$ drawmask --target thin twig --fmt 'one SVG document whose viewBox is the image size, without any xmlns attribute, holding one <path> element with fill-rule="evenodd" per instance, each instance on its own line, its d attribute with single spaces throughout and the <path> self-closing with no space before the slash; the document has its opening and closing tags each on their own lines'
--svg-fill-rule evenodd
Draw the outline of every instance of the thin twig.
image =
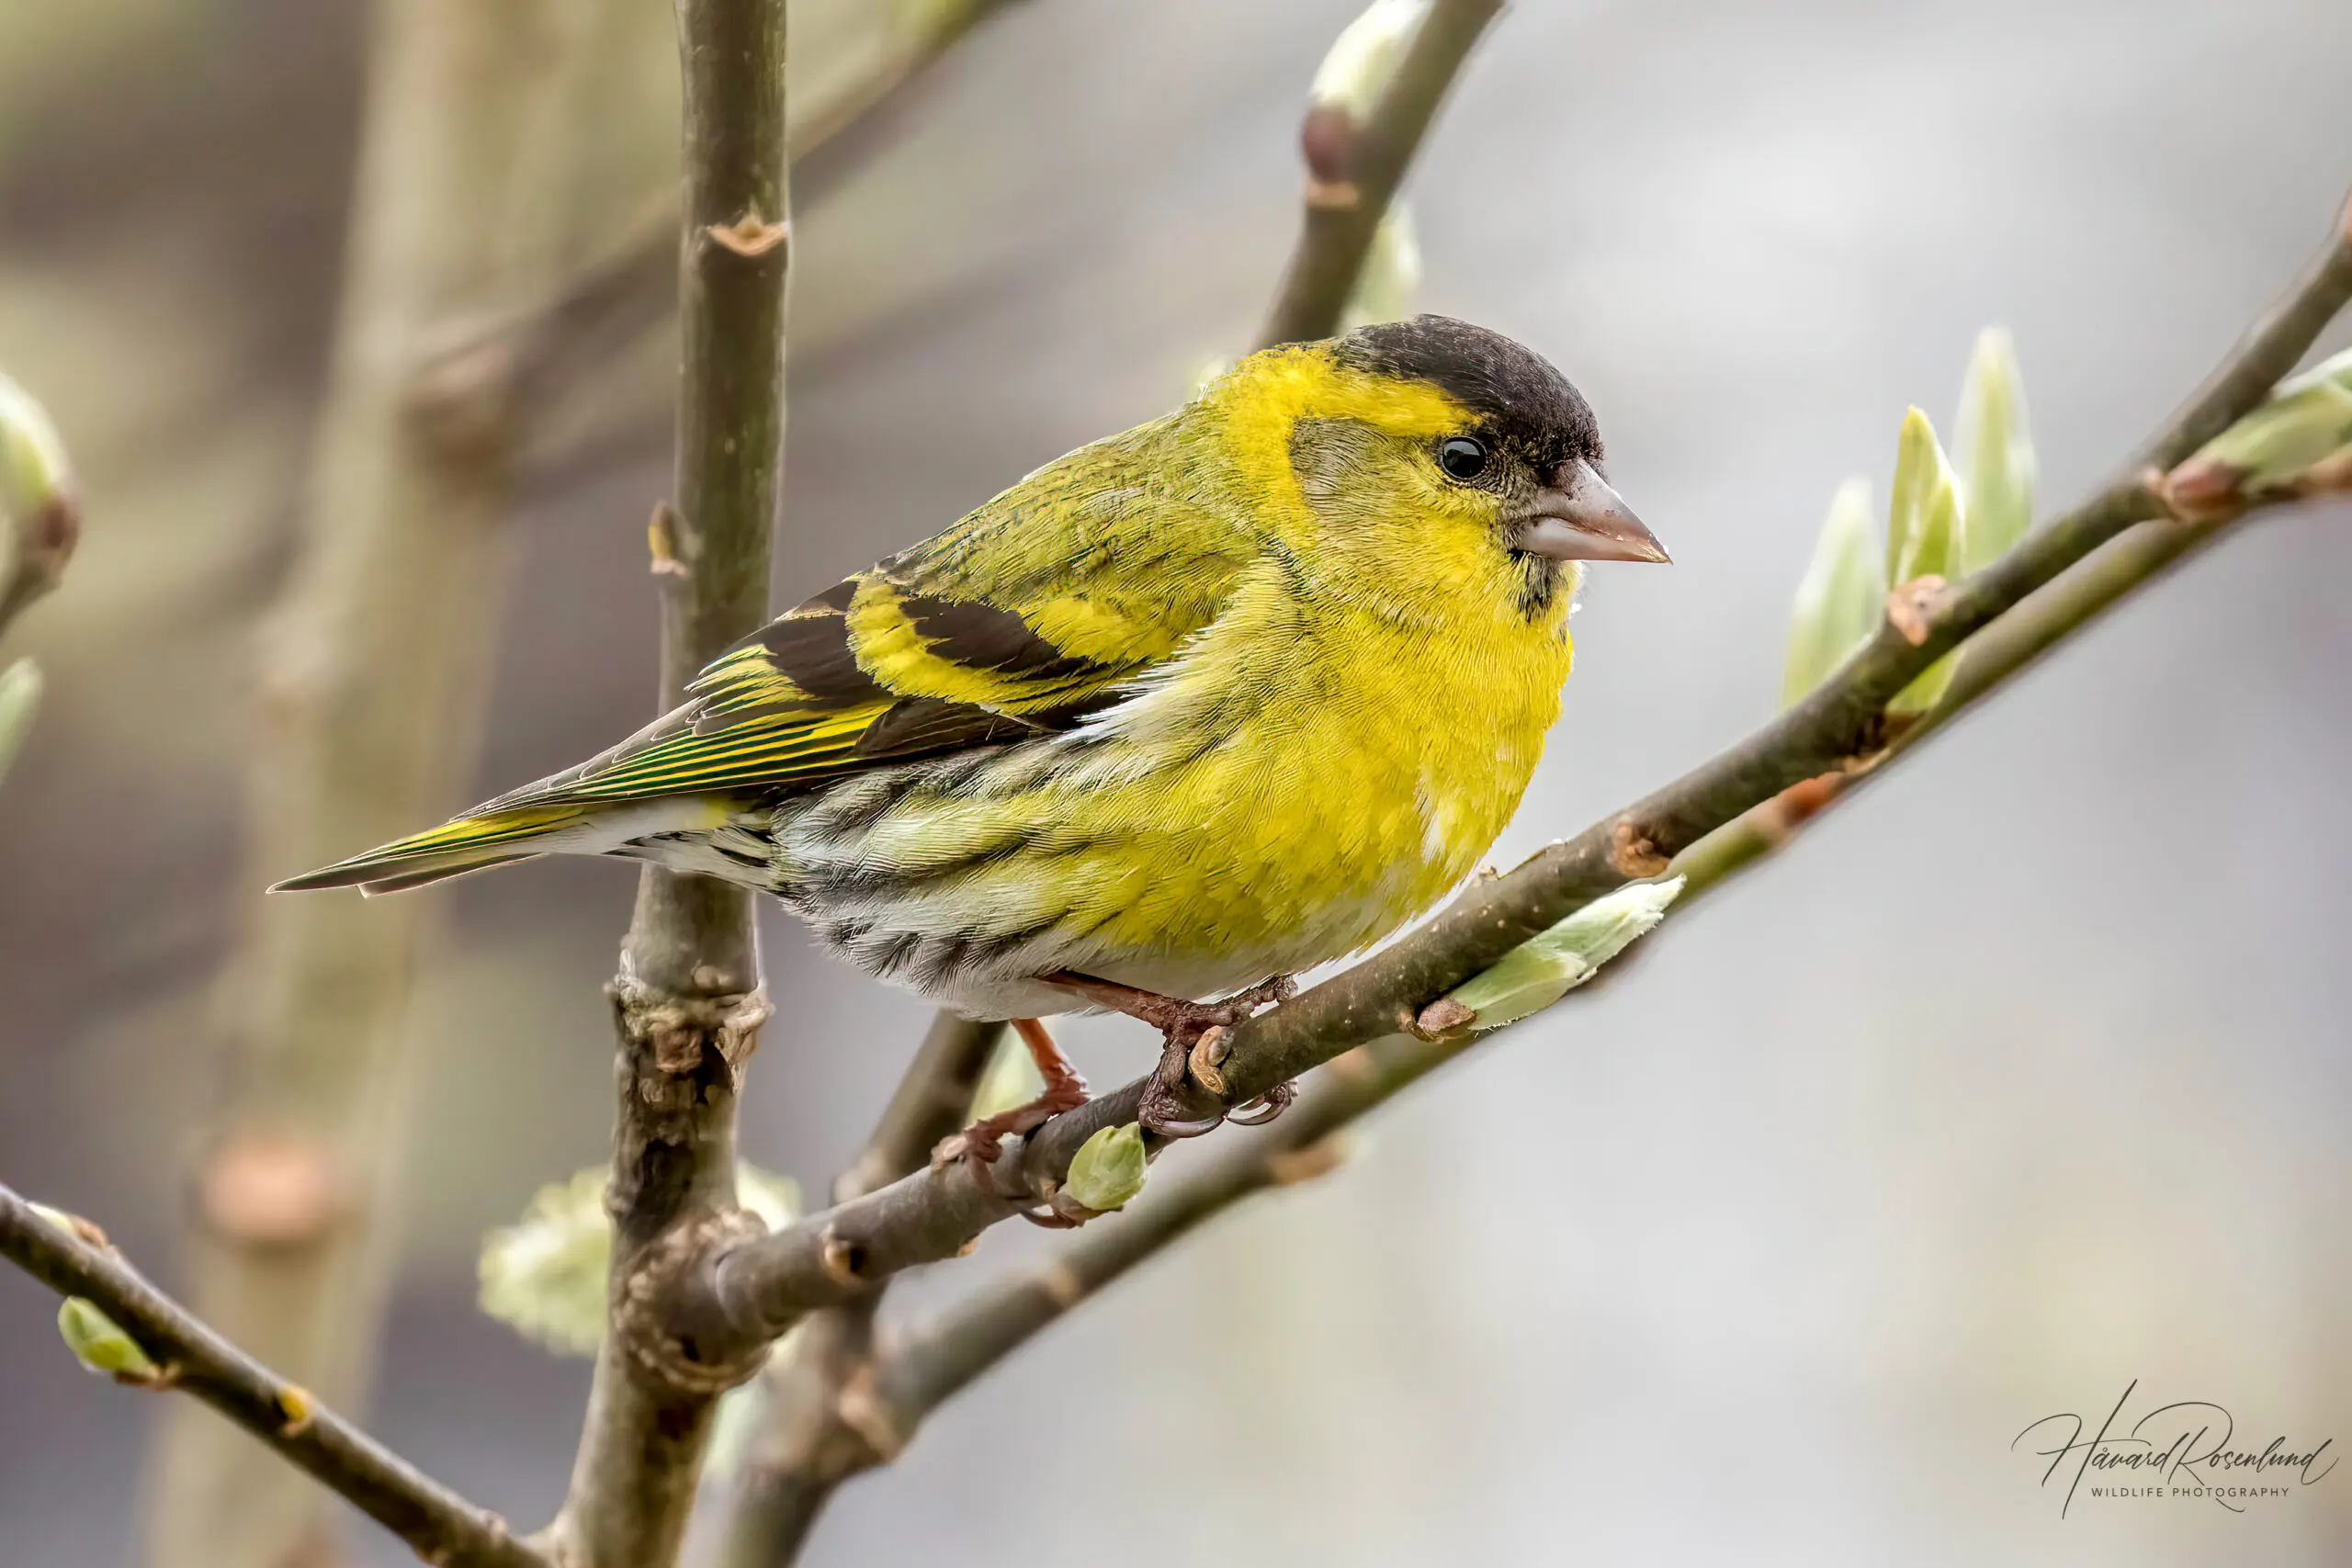
<svg viewBox="0 0 2352 1568">
<path fill-rule="evenodd" d="M 1231 1103 L 1261 1093 L 1357 1045 L 1395 1032 L 1426 1004 L 1599 895 L 1664 868 L 1672 856 L 1795 784 L 1877 757 L 1888 744 L 1883 705 L 1929 664 L 2159 508 L 2144 484 L 2133 476 L 2043 525 L 1984 570 L 1949 588 L 1927 613 L 1919 643 L 1888 627 L 1805 700 L 1690 774 L 1499 877 L 1478 884 L 1431 921 L 1383 953 L 1236 1030 L 1223 1072 Z M 854 1298 L 900 1269 L 953 1256 L 982 1230 L 1055 1191 L 1079 1146 L 1098 1129 L 1132 1122 L 1145 1083 L 1139 1079 L 1049 1123 L 992 1168 L 961 1160 L 926 1170 L 733 1250 L 664 1303 L 672 1325 L 714 1346 L 778 1335 L 808 1311 Z M 2131 471 L 2169 467 L 2248 410 L 2288 371 L 2352 293 L 2352 231 L 2341 217 L 2327 245 L 2278 307 L 2246 336 L 2200 392 L 2156 434 Z"/>
<path fill-rule="evenodd" d="M 614 1163 L 607 1201 L 615 1224 L 608 1319 L 570 1491 L 548 1539 L 569 1568 L 666 1568 L 678 1554 L 717 1395 L 757 1372 L 766 1347 L 744 1341 L 713 1347 L 677 1337 L 648 1310 L 678 1271 L 761 1229 L 735 1202 L 734 1116 L 741 1074 L 766 1015 L 750 892 L 730 884 L 646 867 L 613 993 L 619 1040 Z M 661 707 L 676 705 L 695 671 L 764 620 L 773 526 L 781 491 L 785 288 L 791 249 L 785 136 L 785 0 L 679 0 L 686 194 L 679 293 L 682 341 L 675 489 L 666 541 L 680 570 L 664 573 Z"/>
<path fill-rule="evenodd" d="M 243 1352 L 157 1289 L 82 1221 L 70 1235 L 9 1189 L 0 1186 L 0 1253 L 57 1292 L 88 1300 L 134 1339 L 159 1370 L 142 1386 L 182 1391 L 210 1406 L 403 1540 L 426 1562 L 461 1568 L 551 1568 L 549 1560 L 509 1533 L 505 1521 L 434 1481 L 309 1394 Z"/>
<path fill-rule="evenodd" d="M 890 1426 L 875 1418 L 878 1407 L 872 1399 L 876 1315 L 884 1293 L 879 1290 L 813 1315 L 780 1349 L 764 1378 L 767 1410 L 743 1473 L 719 1558 L 725 1568 L 783 1568 L 794 1561 L 827 1502 L 843 1481 L 894 1458 L 903 1442 Z M 965 1124 L 975 1090 L 1005 1027 L 1001 1023 L 974 1023 L 943 1010 L 936 1019 L 859 1158 L 834 1186 L 835 1201 L 859 1197 L 924 1166 L 933 1146 Z"/>
<path fill-rule="evenodd" d="M 1261 348 L 1333 335 L 1383 218 L 1444 96 L 1479 36 L 1501 9 L 1501 0 L 1433 0 L 1385 91 L 1361 125 L 1333 106 L 1310 107 L 1302 128 L 1302 149 L 1308 167 L 1300 233 L 1256 346 Z"/>
</svg>

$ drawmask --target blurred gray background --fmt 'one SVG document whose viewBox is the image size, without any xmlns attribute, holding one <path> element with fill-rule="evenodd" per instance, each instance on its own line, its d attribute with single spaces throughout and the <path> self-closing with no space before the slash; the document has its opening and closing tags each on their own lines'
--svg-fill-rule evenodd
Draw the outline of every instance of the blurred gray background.
<svg viewBox="0 0 2352 1568">
<path fill-rule="evenodd" d="M 2143 1393 L 2226 1403 L 2246 1430 L 2352 1442 L 2352 1252 L 2347 1251 L 2352 776 L 2352 517 L 2333 507 L 2267 520 L 2100 626 L 1766 870 L 1676 925 L 1624 985 L 1492 1043 L 1387 1111 L 1340 1173 L 1237 1214 L 1092 1304 L 934 1421 L 899 1466 L 843 1493 L 809 1562 L 1336 1562 L 2312 1564 L 2352 1560 L 2352 1472 L 2238 1516 L 2208 1503 L 2077 1503 L 2070 1518 L 2009 1439 L 2031 1419 Z M 2000 321 L 2018 334 L 2050 503 L 2079 494 L 2165 412 L 2305 256 L 2352 177 L 2352 10 L 2306 0 L 1934 5 L 1521 2 L 1476 56 L 1412 179 L 1428 276 L 1420 303 L 1513 332 L 1560 362 L 1600 412 L 1615 480 L 1676 550 L 1676 568 L 1594 572 L 1562 726 L 1498 860 L 1580 827 L 1764 718 L 1776 689 L 1786 604 L 1836 482 L 1887 473 L 1906 401 L 1948 423 L 1974 330 Z M 215 967 L 256 899 L 237 851 L 252 633 L 280 581 L 335 286 L 366 18 L 352 2 L 117 0 L 0 10 L 0 363 L 49 399 L 85 468 L 91 523 L 71 581 L 15 638 L 50 670 L 51 704 L 0 801 L 0 1179 L 92 1215 L 169 1281 L 185 1153 L 219 1086 L 207 1010 Z M 933 530 L 1051 455 L 1160 412 L 1251 333 L 1294 231 L 1303 90 L 1352 0 L 1031 0 L 983 29 L 860 141 L 853 174 L 803 179 L 783 599 Z M 560 1496 L 587 1378 L 472 1312 L 474 1240 L 606 1145 L 609 1036 L 602 998 L 634 872 L 561 863 L 464 883 L 424 1004 L 403 1256 L 377 1418 L 391 1443 L 516 1521 L 541 1521 Z M 642 721 L 653 675 L 642 521 L 668 472 L 662 355 L 533 469 L 478 795 L 570 763 Z M 127 1549 L 150 1401 L 86 1378 L 56 1342 L 47 1292 L 0 1271 L 0 1561 L 28 1568 L 116 1562 Z M 778 1003 L 744 1107 L 746 1152 L 816 1190 L 857 1145 L 925 1017 L 919 1003 L 820 963 L 780 917 L 766 943 Z M 1141 1070 L 1146 1033 L 1116 1021 L 1067 1031 L 1099 1082 Z M 1042 1238 L 1001 1233 L 910 1303 L 1028 1255 Z M 363 1562 L 407 1560 L 364 1525 L 349 1536 Z"/>
</svg>

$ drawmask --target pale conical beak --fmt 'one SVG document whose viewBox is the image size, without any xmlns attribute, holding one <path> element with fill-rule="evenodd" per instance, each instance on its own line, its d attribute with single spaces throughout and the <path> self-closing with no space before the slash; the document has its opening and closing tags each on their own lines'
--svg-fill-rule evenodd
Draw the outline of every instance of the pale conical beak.
<svg viewBox="0 0 2352 1568">
<path fill-rule="evenodd" d="M 1671 563 L 1666 548 L 1589 463 L 1577 458 L 1555 476 L 1562 482 L 1538 491 L 1521 520 L 1513 547 L 1554 559 Z"/>
</svg>

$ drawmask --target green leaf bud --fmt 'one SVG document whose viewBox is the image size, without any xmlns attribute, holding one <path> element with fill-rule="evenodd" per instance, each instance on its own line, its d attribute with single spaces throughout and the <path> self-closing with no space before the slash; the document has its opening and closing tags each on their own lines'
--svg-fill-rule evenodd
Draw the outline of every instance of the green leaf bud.
<svg viewBox="0 0 2352 1568">
<path fill-rule="evenodd" d="M 129 1382 L 152 1382 L 158 1374 L 157 1365 L 133 1338 L 93 1303 L 83 1297 L 68 1296 L 60 1305 L 57 1319 L 59 1333 L 68 1348 L 87 1370 Z"/>
<path fill-rule="evenodd" d="M 72 473 L 62 439 L 44 407 L 14 380 L 0 373 L 0 522 L 16 526 L 70 496 L 73 486 Z"/>
<path fill-rule="evenodd" d="M 11 379 L 0 375 L 0 624 L 59 583 L 79 536 L 79 511 L 73 477 L 58 433 L 43 408 Z"/>
<path fill-rule="evenodd" d="M 2241 503 L 2267 495 L 2296 494 L 2312 470 L 2342 467 L 2352 446 L 2352 349 L 2281 384 L 2259 405 L 2173 471 L 2165 487 L 2177 507 L 2192 515 L 2227 515 Z"/>
<path fill-rule="evenodd" d="M 1888 526 L 1887 581 L 1895 586 L 1925 575 L 1957 577 L 1962 533 L 1962 513 L 1956 479 L 1928 417 L 1916 405 L 1907 411 L 1900 432 Z"/>
<path fill-rule="evenodd" d="M 1964 572 L 1973 572 L 1996 558 L 2023 536 L 2031 524 L 2036 468 L 2021 378 L 2010 333 L 2001 327 L 1988 327 L 1980 333 L 1963 385 L 1956 433 L 1956 465 L 1962 480 L 1965 537 L 1961 564 Z"/>
<path fill-rule="evenodd" d="M 1840 486 L 1833 500 L 1794 603 L 1781 695 L 1782 706 L 1792 705 L 1815 687 L 1872 634 L 1883 615 L 1887 585 L 1870 513 L 1868 480 L 1855 477 Z"/>
<path fill-rule="evenodd" d="M 1451 998 L 1470 1008 L 1474 1015 L 1470 1027 L 1483 1032 L 1514 1022 L 1547 1007 L 1587 980 L 1633 942 L 1657 926 L 1685 886 L 1684 878 L 1677 876 L 1660 881 L 1628 885 L 1595 900 L 1510 952 L 1496 964 L 1449 993 Z"/>
<path fill-rule="evenodd" d="M 1901 431 L 1889 524 L 1889 581 L 1896 587 L 1927 576 L 1950 580 L 1961 575 L 1965 545 L 1964 522 L 1955 477 L 1927 416 L 1915 406 L 1908 411 Z M 1932 707 L 1949 685 L 1956 665 L 1949 654 L 1931 666 L 1887 705 L 1889 714 L 1919 714 Z"/>
<path fill-rule="evenodd" d="M 487 1233 L 478 1259 L 479 1305 L 485 1314 L 558 1354 L 594 1355 L 605 1334 L 612 1224 L 605 1203 L 607 1172 L 603 1167 L 581 1169 L 567 1181 L 541 1187 L 520 1223 Z M 737 1168 L 739 1201 L 774 1230 L 792 1222 L 799 1207 L 797 1187 L 788 1179 L 743 1164 Z"/>
<path fill-rule="evenodd" d="M 483 1313 L 560 1354 L 593 1355 L 604 1336 L 610 1250 L 610 1219 L 603 1204 L 607 1174 L 602 1167 L 577 1172 L 569 1181 L 541 1187 L 519 1224 L 492 1230 L 485 1237 L 478 1263 L 479 1303 Z"/>
<path fill-rule="evenodd" d="M 1372 4 L 1340 32 L 1328 51 L 1314 78 L 1309 96 L 1311 107 L 1342 110 L 1354 124 L 1362 124 L 1393 80 L 1407 50 L 1430 7 L 1431 0 L 1374 0 Z"/>
<path fill-rule="evenodd" d="M 1082 1145 L 1072 1160 L 1063 1189 L 1074 1201 L 1091 1211 L 1107 1212 L 1122 1208 L 1144 1189 L 1147 1172 L 1146 1151 L 1138 1124 L 1100 1129 Z"/>
</svg>

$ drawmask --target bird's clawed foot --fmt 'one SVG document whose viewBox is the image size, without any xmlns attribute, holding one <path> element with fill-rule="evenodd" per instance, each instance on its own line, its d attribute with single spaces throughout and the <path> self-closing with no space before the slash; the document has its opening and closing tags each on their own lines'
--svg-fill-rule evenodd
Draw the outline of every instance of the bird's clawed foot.
<svg viewBox="0 0 2352 1568">
<path fill-rule="evenodd" d="M 1058 1049 L 1040 1020 L 1016 1019 L 1012 1025 L 1026 1045 L 1045 1085 L 1040 1094 L 1028 1102 L 982 1119 L 940 1143 L 933 1152 L 936 1166 L 967 1156 L 982 1164 L 993 1164 L 1005 1136 L 1026 1134 L 1054 1117 L 1087 1103 L 1087 1085 Z"/>
<path fill-rule="evenodd" d="M 1298 987 L 1290 976 L 1277 976 L 1215 1002 L 1204 1003 L 1168 997 L 1063 970 L 1040 978 L 1161 1029 L 1164 1038 L 1163 1052 L 1138 1108 L 1138 1121 L 1145 1129 L 1170 1140 L 1201 1135 L 1227 1119 L 1248 1126 L 1270 1122 L 1293 1101 L 1295 1089 L 1287 1082 L 1238 1107 L 1220 1107 L 1213 1116 L 1192 1115 L 1193 1084 L 1222 1100 L 1227 1089 L 1220 1069 L 1226 1055 L 1226 1032 L 1265 1008 L 1292 999 Z"/>
</svg>

